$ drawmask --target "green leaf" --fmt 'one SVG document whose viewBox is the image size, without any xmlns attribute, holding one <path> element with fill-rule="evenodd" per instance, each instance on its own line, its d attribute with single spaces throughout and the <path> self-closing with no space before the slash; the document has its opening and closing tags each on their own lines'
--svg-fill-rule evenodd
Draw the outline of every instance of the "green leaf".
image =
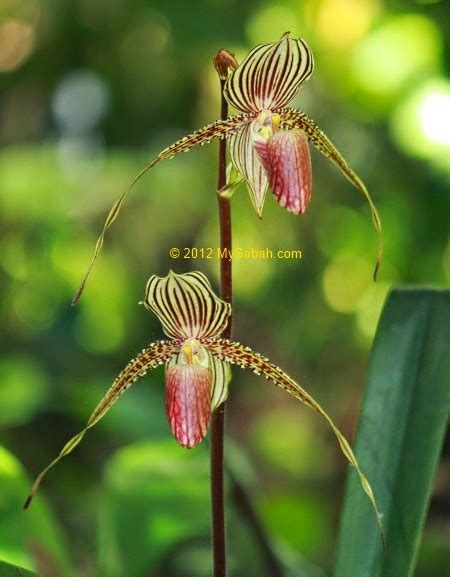
<svg viewBox="0 0 450 577">
<path fill-rule="evenodd" d="M 423 527 L 447 421 L 450 395 L 450 291 L 427 289 L 400 289 L 392 291 L 382 314 L 374 345 L 355 443 L 357 456 L 361 466 L 371 483 L 382 515 L 387 545 L 383 552 L 371 509 L 360 490 L 358 479 L 353 472 L 349 473 L 338 544 L 335 577 L 409 577 L 414 570 Z"/>
<path fill-rule="evenodd" d="M 36 573 L 27 570 L 23 568 L 6 563 L 0 561 L 0 577 L 38 577 Z"/>
<path fill-rule="evenodd" d="M 30 510 L 23 512 L 23 504 L 32 482 L 26 476 L 21 465 L 15 457 L 0 445 L 0 559 L 8 563 L 26 568 L 31 569 L 38 563 L 54 574 L 70 575 L 70 564 L 66 551 L 62 531 L 55 523 L 49 510 L 41 496 L 38 497 Z M 3 568 L 0 564 L 0 575 L 18 575 L 22 569 L 15 569 L 15 573 L 2 572 Z"/>
</svg>

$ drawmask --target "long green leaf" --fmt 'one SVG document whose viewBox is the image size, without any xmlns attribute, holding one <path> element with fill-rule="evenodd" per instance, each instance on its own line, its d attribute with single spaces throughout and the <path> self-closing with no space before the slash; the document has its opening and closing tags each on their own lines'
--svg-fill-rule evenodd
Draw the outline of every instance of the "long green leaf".
<svg viewBox="0 0 450 577">
<path fill-rule="evenodd" d="M 360 492 L 358 478 L 350 471 L 348 481 L 338 544 L 335 577 L 407 577 L 413 574 L 435 473 L 447 421 L 450 396 L 450 291 L 427 289 L 400 289 L 391 293 L 381 317 L 372 355 L 356 439 L 356 454 L 371 483 L 381 511 L 386 536 L 387 548 L 385 552 L 381 548 L 369 505 Z"/>
<path fill-rule="evenodd" d="M 27 570 L 23 568 L 0 561 L 0 577 L 38 577 L 36 573 Z"/>
</svg>

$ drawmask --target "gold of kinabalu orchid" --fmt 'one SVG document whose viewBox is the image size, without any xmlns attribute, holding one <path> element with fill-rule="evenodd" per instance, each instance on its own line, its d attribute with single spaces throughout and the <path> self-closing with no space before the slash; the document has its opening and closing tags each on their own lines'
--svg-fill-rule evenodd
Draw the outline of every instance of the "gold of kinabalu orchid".
<svg viewBox="0 0 450 577">
<path fill-rule="evenodd" d="M 218 120 L 170 145 L 161 152 L 138 174 L 114 204 L 106 220 L 101 234 L 97 241 L 93 257 L 86 274 L 72 304 L 76 304 L 103 245 L 105 233 L 114 222 L 129 192 L 138 180 L 161 160 L 170 159 L 182 152 L 189 151 L 192 147 L 210 142 L 214 138 L 229 138 L 229 149 L 232 165 L 246 182 L 253 205 L 259 217 L 262 217 L 266 193 L 269 186 L 280 205 L 295 214 L 305 213 L 311 197 L 312 177 L 309 141 L 336 166 L 340 169 L 350 182 L 362 192 L 370 206 L 373 222 L 378 234 L 378 250 L 374 276 L 376 277 L 382 256 L 381 222 L 374 204 L 364 183 L 350 167 L 337 149 L 320 128 L 302 112 L 287 106 L 314 71 L 313 54 L 304 39 L 293 38 L 286 32 L 279 41 L 255 46 L 238 67 L 234 61 L 230 67 L 232 71 L 225 82 L 224 95 L 229 104 L 239 113 L 224 120 Z"/>
<path fill-rule="evenodd" d="M 207 432 L 212 413 L 227 397 L 231 375 L 230 366 L 235 365 L 264 377 L 286 391 L 322 417 L 334 433 L 344 455 L 357 472 L 362 486 L 372 505 L 383 538 L 383 532 L 380 517 L 370 484 L 362 472 L 350 445 L 325 410 L 295 381 L 280 368 L 260 354 L 237 342 L 219 337 L 228 323 L 231 312 L 231 305 L 217 297 L 206 277 L 200 272 L 180 274 L 170 273 L 165 277 L 152 276 L 147 283 L 144 305 L 157 316 L 168 339 L 152 343 L 128 363 L 113 383 L 90 417 L 85 428 L 66 443 L 60 453 L 38 476 L 23 507 L 28 507 L 46 473 L 79 444 L 88 430 L 98 423 L 126 390 L 149 370 L 165 363 L 166 412 L 172 433 L 180 445 L 187 448 L 192 448 L 199 444 Z"/>
</svg>

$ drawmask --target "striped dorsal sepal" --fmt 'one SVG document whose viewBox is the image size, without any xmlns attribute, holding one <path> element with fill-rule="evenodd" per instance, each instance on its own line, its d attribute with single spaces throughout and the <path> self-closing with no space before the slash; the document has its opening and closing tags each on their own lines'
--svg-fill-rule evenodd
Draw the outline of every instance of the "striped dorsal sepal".
<svg viewBox="0 0 450 577">
<path fill-rule="evenodd" d="M 285 33 L 279 41 L 256 46 L 229 76 L 225 84 L 224 95 L 228 102 L 237 110 L 241 112 L 258 112 L 265 109 L 274 110 L 286 106 L 312 74 L 314 67 L 313 54 L 304 40 L 291 38 L 289 33 Z"/>
<path fill-rule="evenodd" d="M 213 291 L 207 278 L 201 272 L 192 272 L 179 275 L 170 271 L 166 277 L 151 276 L 147 284 L 144 306 L 156 314 L 162 325 L 164 331 L 170 338 L 187 339 L 191 338 L 200 339 L 214 337 L 220 335 L 226 327 L 231 311 L 230 304 L 218 298 Z"/>
</svg>

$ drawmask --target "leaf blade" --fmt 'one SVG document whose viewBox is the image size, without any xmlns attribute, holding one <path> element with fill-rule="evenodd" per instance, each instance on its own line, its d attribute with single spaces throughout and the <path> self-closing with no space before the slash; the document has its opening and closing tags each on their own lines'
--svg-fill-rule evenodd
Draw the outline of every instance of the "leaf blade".
<svg viewBox="0 0 450 577">
<path fill-rule="evenodd" d="M 0 562 L 0 577 L 38 577 L 37 573 L 35 573 L 21 567 L 17 566 L 1 561 Z"/>
<path fill-rule="evenodd" d="M 447 409 L 450 396 L 450 291 L 423 289 L 395 289 L 390 295 L 381 318 L 372 355 L 356 439 L 356 454 L 371 480 L 382 513 L 388 548 L 383 556 L 371 524 L 370 511 L 359 497 L 354 476 L 349 475 L 338 543 L 335 577 L 354 575 L 361 577 L 378 577 L 411 576 L 415 565 L 421 535 L 447 420 Z"/>
</svg>

